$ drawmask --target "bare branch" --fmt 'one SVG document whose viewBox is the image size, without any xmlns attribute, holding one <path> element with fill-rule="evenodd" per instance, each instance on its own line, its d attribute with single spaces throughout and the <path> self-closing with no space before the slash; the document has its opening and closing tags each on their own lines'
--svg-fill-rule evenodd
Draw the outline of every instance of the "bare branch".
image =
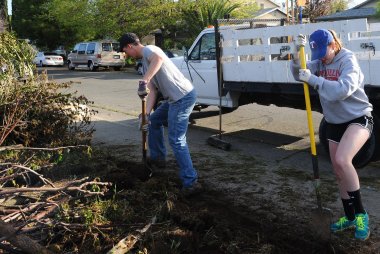
<svg viewBox="0 0 380 254">
<path fill-rule="evenodd" d="M 40 187 L 36 188 L 32 187 L 20 188 L 0 188 L 0 196 L 3 195 L 18 193 L 33 192 L 49 192 L 70 191 L 76 191 L 89 194 L 102 195 L 104 195 L 104 192 L 100 191 L 90 191 L 83 188 L 88 187 L 86 186 L 90 185 L 111 186 L 113 184 L 109 182 L 102 182 L 90 181 L 92 182 L 87 182 L 82 184 L 82 185 L 74 187 L 73 184 L 75 184 L 76 183 L 72 182 L 62 187 Z M 88 178 L 83 178 L 86 179 Z"/>
<path fill-rule="evenodd" d="M 17 230 L 8 224 L 1 220 L 0 221 L 0 235 L 5 236 L 7 241 L 8 241 L 13 245 L 19 248 L 25 252 L 26 253 L 34 254 L 37 253 L 46 254 L 50 254 L 51 252 L 30 238 L 24 235 L 17 235 Z"/>
<path fill-rule="evenodd" d="M 1 151 L 16 150 L 30 150 L 47 151 L 54 151 L 71 148 L 75 148 L 84 147 L 88 148 L 90 146 L 85 145 L 67 146 L 62 147 L 44 148 L 29 147 L 25 147 L 22 145 L 12 145 L 10 146 L 6 146 L 0 147 L 0 153 Z M 0 165 L 2 165 L 1 163 Z"/>
</svg>

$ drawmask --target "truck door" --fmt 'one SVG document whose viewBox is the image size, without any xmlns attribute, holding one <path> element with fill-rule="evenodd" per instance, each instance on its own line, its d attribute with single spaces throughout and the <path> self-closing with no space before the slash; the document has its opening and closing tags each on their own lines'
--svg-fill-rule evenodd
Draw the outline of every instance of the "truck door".
<svg viewBox="0 0 380 254">
<path fill-rule="evenodd" d="M 190 49 L 188 57 L 189 71 L 185 71 L 184 72 L 185 76 L 191 81 L 189 72 L 190 72 L 193 80 L 193 84 L 197 92 L 198 98 L 197 102 L 201 104 L 214 105 L 218 105 L 219 101 L 218 91 L 216 58 L 215 37 L 214 32 L 211 33 L 206 33 L 202 35 L 194 46 Z"/>
<path fill-rule="evenodd" d="M 77 58 L 76 63 L 79 64 L 87 64 L 86 53 L 87 43 L 81 43 L 79 46 L 77 54 Z"/>
</svg>

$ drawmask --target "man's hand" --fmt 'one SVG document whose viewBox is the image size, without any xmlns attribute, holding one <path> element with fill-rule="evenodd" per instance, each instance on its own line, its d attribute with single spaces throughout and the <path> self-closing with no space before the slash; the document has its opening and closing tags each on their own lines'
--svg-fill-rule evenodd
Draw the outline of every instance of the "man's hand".
<svg viewBox="0 0 380 254">
<path fill-rule="evenodd" d="M 311 73 L 309 69 L 299 69 L 299 79 L 307 83 L 309 82 L 307 81 L 309 81 L 312 74 Z"/>
<path fill-rule="evenodd" d="M 305 47 L 305 46 L 307 43 L 306 36 L 301 34 L 299 34 L 293 42 L 294 44 L 293 59 L 295 60 L 299 60 L 299 51 L 301 46 Z"/>
<path fill-rule="evenodd" d="M 139 94 L 140 98 L 145 98 L 148 94 L 150 91 L 148 87 L 147 86 L 147 82 L 144 80 L 140 80 L 139 83 L 138 92 L 138 96 Z"/>
<path fill-rule="evenodd" d="M 139 130 L 147 132 L 149 128 L 149 116 L 150 115 L 146 114 L 143 119 L 142 114 L 140 114 L 139 117 Z"/>
</svg>

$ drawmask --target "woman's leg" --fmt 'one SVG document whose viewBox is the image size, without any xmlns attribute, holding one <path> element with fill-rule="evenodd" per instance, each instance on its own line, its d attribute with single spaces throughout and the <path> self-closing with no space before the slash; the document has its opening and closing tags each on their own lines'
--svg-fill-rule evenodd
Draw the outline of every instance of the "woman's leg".
<svg viewBox="0 0 380 254">
<path fill-rule="evenodd" d="M 343 171 L 340 167 L 336 161 L 336 154 L 338 147 L 339 143 L 333 142 L 334 141 L 329 141 L 329 148 L 330 156 L 334 172 L 337 182 L 340 193 L 340 197 L 343 199 L 349 199 L 349 197 L 347 191 L 347 186 L 344 185 L 343 176 Z"/>
<path fill-rule="evenodd" d="M 353 158 L 369 138 L 370 132 L 365 128 L 357 124 L 349 125 L 339 143 L 336 150 L 335 155 L 331 158 L 333 162 L 334 170 L 341 182 L 341 186 L 347 191 L 354 191 L 360 189 L 359 179 L 355 168 L 352 163 Z"/>
<path fill-rule="evenodd" d="M 366 240 L 370 234 L 368 214 L 366 212 L 363 207 L 361 199 L 359 177 L 352 163 L 353 158 L 369 138 L 370 134 L 369 130 L 357 124 L 350 124 L 347 128 L 342 137 L 339 144 L 329 146 L 333 149 L 330 153 L 335 173 L 336 173 L 339 187 L 346 215 L 348 219 L 342 218 L 336 223 L 334 223 L 331 227 L 333 231 L 339 231 L 350 227 L 355 226 L 355 238 L 362 240 Z"/>
</svg>

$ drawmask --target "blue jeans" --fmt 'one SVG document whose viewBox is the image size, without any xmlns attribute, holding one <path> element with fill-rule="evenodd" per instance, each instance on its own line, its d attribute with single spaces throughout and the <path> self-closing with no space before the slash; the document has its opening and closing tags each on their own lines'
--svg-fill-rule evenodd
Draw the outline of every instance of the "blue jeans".
<svg viewBox="0 0 380 254">
<path fill-rule="evenodd" d="M 173 103 L 163 102 L 150 116 L 150 120 L 148 141 L 150 154 L 150 158 L 153 160 L 165 160 L 167 153 L 164 141 L 164 128 L 163 123 L 167 121 L 168 123 L 168 136 L 169 142 L 180 169 L 179 175 L 183 185 L 186 188 L 191 186 L 197 179 L 197 173 L 193 166 L 190 154 L 186 140 L 186 134 L 188 126 L 189 118 L 195 104 L 196 98 L 195 90 L 193 90 L 181 99 Z"/>
</svg>

